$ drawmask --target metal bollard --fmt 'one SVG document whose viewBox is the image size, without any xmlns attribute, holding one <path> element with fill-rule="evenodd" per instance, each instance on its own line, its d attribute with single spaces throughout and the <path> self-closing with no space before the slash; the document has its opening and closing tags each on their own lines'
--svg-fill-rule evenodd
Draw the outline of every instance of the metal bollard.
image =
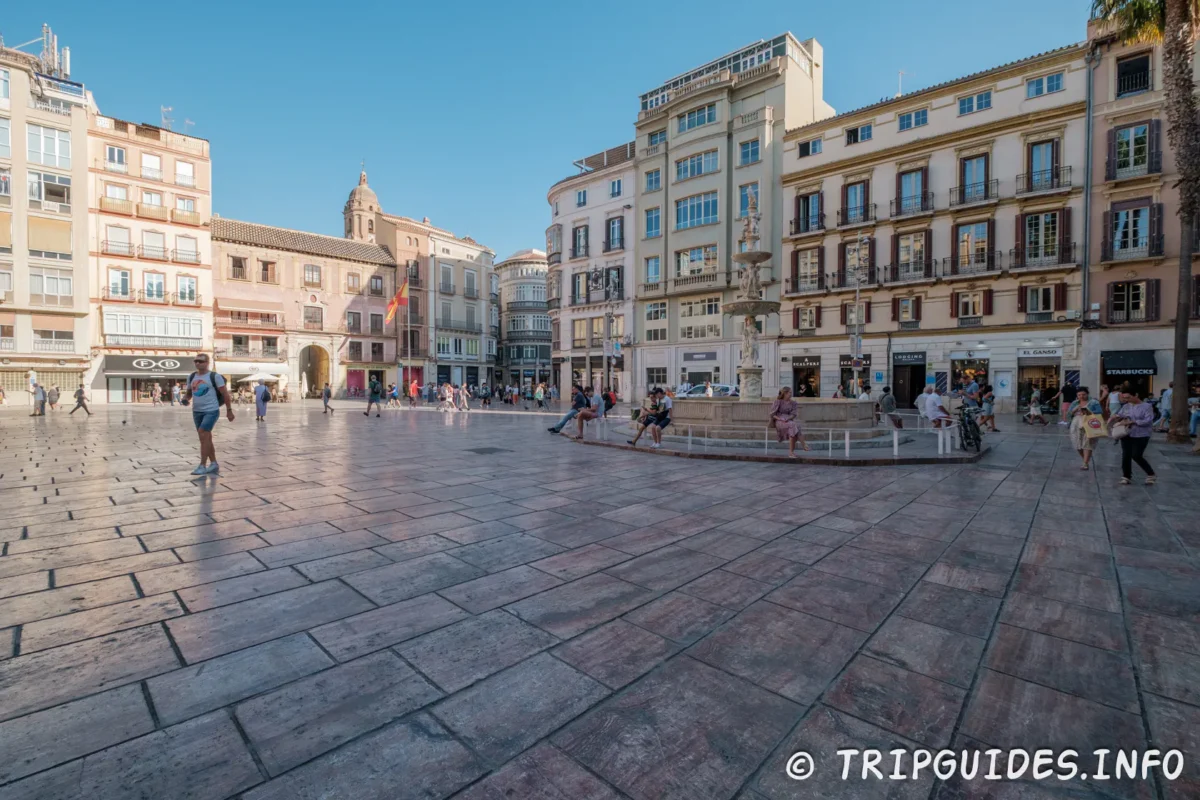
<svg viewBox="0 0 1200 800">
<path fill-rule="evenodd" d="M 828 429 L 829 436 L 827 457 L 832 458 L 832 443 L 833 429 Z"/>
<path fill-rule="evenodd" d="M 692 427 L 689 423 L 688 430 L 687 448 L 688 452 L 692 452 Z"/>
<path fill-rule="evenodd" d="M 845 456 L 848 459 L 850 456 L 850 431 L 845 429 L 844 434 Z"/>
<path fill-rule="evenodd" d="M 893 428 L 892 432 L 893 444 L 893 457 L 898 459 L 898 449 L 899 445 L 898 438 L 898 429 Z"/>
</svg>

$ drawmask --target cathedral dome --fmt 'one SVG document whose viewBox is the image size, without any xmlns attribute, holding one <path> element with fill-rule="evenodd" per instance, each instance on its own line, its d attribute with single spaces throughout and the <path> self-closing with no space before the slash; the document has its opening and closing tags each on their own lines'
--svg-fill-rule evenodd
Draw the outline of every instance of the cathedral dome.
<svg viewBox="0 0 1200 800">
<path fill-rule="evenodd" d="M 365 170 L 360 173 L 359 183 L 351 192 L 348 199 L 348 206 L 355 206 L 366 207 L 372 210 L 377 210 L 379 206 L 377 195 L 368 185 L 366 172 Z"/>
</svg>

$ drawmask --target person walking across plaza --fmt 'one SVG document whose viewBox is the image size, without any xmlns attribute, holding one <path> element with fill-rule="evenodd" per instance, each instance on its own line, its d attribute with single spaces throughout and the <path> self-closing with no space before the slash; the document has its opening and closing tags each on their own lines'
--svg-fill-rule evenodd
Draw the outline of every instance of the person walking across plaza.
<svg viewBox="0 0 1200 800">
<path fill-rule="evenodd" d="M 468 412 L 470 411 L 469 397 L 469 392 L 466 386 L 456 386 L 457 398 L 457 406 L 461 411 Z"/>
<path fill-rule="evenodd" d="M 224 405 L 228 421 L 233 422 L 235 417 L 228 388 L 223 377 L 217 373 L 210 371 L 210 361 L 207 354 L 199 353 L 194 360 L 196 371 L 189 376 L 182 403 L 192 407 L 193 420 L 197 430 L 200 443 L 200 464 L 192 471 L 192 475 L 219 474 L 219 464 L 216 456 L 212 431 L 220 415 L 220 407 Z"/>
<path fill-rule="evenodd" d="M 69 415 L 73 415 L 76 411 L 82 408 L 89 417 L 92 415 L 87 405 L 84 384 L 80 384 L 78 388 L 74 394 L 74 398 L 76 403 Z"/>
<path fill-rule="evenodd" d="M 538 411 L 542 411 L 546 410 L 545 402 L 544 385 L 539 383 L 534 392 L 534 399 L 535 399 Z"/>
<path fill-rule="evenodd" d="M 790 387 L 783 387 L 779 392 L 770 409 L 769 419 L 777 434 L 777 441 L 782 442 L 786 440 L 788 444 L 788 458 L 796 458 L 795 447 L 798 439 L 805 451 L 809 451 L 810 447 L 804 439 L 798 419 L 798 403 L 792 398 L 792 391 Z"/>
<path fill-rule="evenodd" d="M 270 391 L 263 378 L 259 378 L 256 385 L 253 390 L 255 399 L 256 417 L 256 421 L 265 421 L 265 416 L 268 402 L 270 402 Z"/>
<path fill-rule="evenodd" d="M 45 416 L 45 412 L 47 401 L 47 395 L 44 387 L 39 383 L 33 383 L 31 391 L 33 395 L 35 410 L 30 416 Z"/>
<path fill-rule="evenodd" d="M 377 378 L 371 378 L 369 385 L 368 404 L 364 415 L 369 417 L 372 405 L 374 405 L 376 410 L 376 418 L 380 417 L 383 398 L 383 388 L 380 382 Z"/>
<path fill-rule="evenodd" d="M 1170 382 L 1167 388 L 1162 390 L 1158 404 L 1159 416 L 1154 425 L 1153 430 L 1159 432 L 1167 432 L 1169 428 L 1171 419 L 1171 406 L 1173 395 L 1173 382 Z"/>
<path fill-rule="evenodd" d="M 51 387 L 47 395 L 47 401 L 51 411 L 57 411 L 57 409 L 60 397 L 60 393 L 59 389 L 56 385 Z"/>
<path fill-rule="evenodd" d="M 180 388 L 178 383 L 172 382 L 170 390 L 171 405 L 174 406 L 180 401 Z"/>
<path fill-rule="evenodd" d="M 1121 389 L 1122 406 L 1112 418 L 1110 429 L 1114 427 L 1123 427 L 1128 429 L 1124 435 L 1118 434 L 1122 452 L 1122 485 L 1129 485 L 1132 481 L 1132 463 L 1136 462 L 1147 475 L 1145 482 L 1148 486 L 1156 483 L 1156 475 L 1152 467 L 1145 459 L 1144 454 L 1151 437 L 1154 413 L 1150 404 L 1142 399 L 1136 390 L 1125 384 Z"/>
<path fill-rule="evenodd" d="M 1068 412 L 1070 406 L 1076 399 L 1078 390 L 1075 385 L 1068 382 L 1064 382 L 1057 393 L 1052 397 L 1052 402 L 1058 403 L 1060 415 L 1059 425 L 1069 425 L 1070 423 Z"/>
<path fill-rule="evenodd" d="M 1082 458 L 1081 470 L 1089 470 L 1094 448 L 1098 439 L 1095 435 L 1089 436 L 1088 431 L 1089 418 L 1093 416 L 1098 417 L 1103 421 L 1103 407 L 1096 399 L 1089 399 L 1089 390 L 1085 387 L 1079 387 L 1075 400 L 1069 408 L 1068 415 L 1071 419 L 1069 435 L 1073 445 Z M 1104 427 L 1101 425 L 1097 428 L 1102 432 Z"/>
<path fill-rule="evenodd" d="M 561 432 L 568 422 L 575 418 L 581 411 L 589 406 L 588 400 L 584 393 L 583 389 L 578 384 L 574 384 L 572 388 L 573 392 L 572 407 L 562 418 L 557 424 L 548 428 L 549 432 L 557 434 Z"/>
<path fill-rule="evenodd" d="M 321 392 L 321 396 L 323 403 L 323 414 L 327 413 L 332 414 L 335 410 L 330 404 L 330 402 L 332 395 L 330 384 L 326 381 Z"/>
<path fill-rule="evenodd" d="M 408 399 L 410 408 L 415 408 L 418 395 L 420 391 L 420 388 L 415 378 L 411 382 L 409 386 Z"/>
<path fill-rule="evenodd" d="M 152 387 L 151 392 L 152 406 L 156 407 L 162 404 L 162 389 L 159 383 L 155 382 Z"/>
<path fill-rule="evenodd" d="M 1025 423 L 1031 425 L 1036 421 L 1041 423 L 1044 427 L 1049 424 L 1043 415 L 1041 404 L 1041 390 L 1034 388 L 1030 396 L 1028 411 L 1022 418 Z M 1114 395 L 1119 396 L 1115 391 Z"/>
<path fill-rule="evenodd" d="M 981 410 L 979 421 L 981 428 L 986 425 L 988 430 L 992 432 L 999 432 L 995 425 L 995 396 L 993 386 L 987 383 L 982 389 L 980 394 Z"/>
</svg>

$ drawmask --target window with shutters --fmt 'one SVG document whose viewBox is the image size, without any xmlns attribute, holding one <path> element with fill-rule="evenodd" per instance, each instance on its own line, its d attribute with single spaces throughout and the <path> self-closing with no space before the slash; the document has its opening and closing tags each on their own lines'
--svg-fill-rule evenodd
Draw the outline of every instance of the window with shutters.
<svg viewBox="0 0 1200 800">
<path fill-rule="evenodd" d="M 896 314 L 898 322 L 911 322 L 918 321 L 919 317 L 916 308 L 916 298 L 898 298 Z"/>
<path fill-rule="evenodd" d="M 1059 263 L 1060 247 L 1059 211 L 1025 215 L 1024 244 L 1024 265 L 1029 267 L 1053 265 Z"/>
<path fill-rule="evenodd" d="M 955 263 L 958 272 L 981 271 L 986 270 L 992 261 L 990 254 L 989 229 L 989 222 L 979 222 L 959 225 L 956 230 L 957 250 L 957 259 Z"/>
<path fill-rule="evenodd" d="M 870 265 L 870 250 L 869 241 L 854 240 L 844 244 L 845 260 L 845 266 L 848 278 L 847 285 L 855 285 L 855 274 L 860 274 L 861 280 L 866 281 L 867 276 L 861 272 Z"/>
<path fill-rule="evenodd" d="M 810 194 L 798 195 L 796 199 L 796 217 L 792 222 L 792 235 L 820 230 L 824 227 L 822 219 L 822 206 L 820 193 L 815 192 Z"/>
<path fill-rule="evenodd" d="M 1116 94 L 1118 98 L 1134 95 L 1151 90 L 1153 86 L 1151 58 L 1149 52 L 1137 55 L 1118 59 L 1116 65 L 1117 69 Z"/>
<path fill-rule="evenodd" d="M 1158 281 L 1127 281 L 1109 283 L 1109 305 L 1108 322 L 1112 324 L 1155 321 L 1158 317 L 1155 299 Z"/>
<path fill-rule="evenodd" d="M 792 291 L 811 291 L 821 288 L 820 271 L 821 261 L 819 248 L 798 251 L 796 271 Z"/>
<path fill-rule="evenodd" d="M 926 170 L 922 168 L 898 174 L 896 208 L 892 215 L 897 216 L 919 213 L 932 210 L 932 197 L 926 198 L 924 185 Z"/>
<path fill-rule="evenodd" d="M 1147 174 L 1149 169 L 1150 138 L 1148 122 L 1116 129 L 1115 135 L 1116 144 L 1115 159 L 1115 177 L 1119 179 Z"/>
<path fill-rule="evenodd" d="M 1037 286 L 1035 287 L 1025 287 L 1026 312 L 1031 314 L 1041 312 L 1054 312 L 1053 296 L 1054 292 L 1054 287 L 1050 286 Z"/>
<path fill-rule="evenodd" d="M 983 306 L 983 292 L 957 292 L 957 315 L 960 319 L 960 326 L 962 317 L 981 317 L 984 311 Z"/>
<path fill-rule="evenodd" d="M 845 185 L 844 190 L 845 201 L 839 224 L 856 224 L 869 220 L 868 209 L 866 202 L 868 190 L 866 181 Z"/>
<path fill-rule="evenodd" d="M 870 321 L 869 304 L 865 302 L 851 303 L 845 305 L 845 324 L 849 326 L 854 326 L 865 325 Z"/>
<path fill-rule="evenodd" d="M 898 235 L 896 246 L 897 248 L 896 280 L 908 280 L 925 277 L 926 273 L 926 254 L 927 250 L 926 233 L 921 232 Z"/>
<path fill-rule="evenodd" d="M 810 329 L 814 329 L 818 327 L 818 307 L 814 306 L 809 306 L 796 309 L 797 314 L 796 319 L 797 323 L 796 327 L 800 330 Z"/>
<path fill-rule="evenodd" d="M 1111 212 L 1112 256 L 1114 260 L 1144 258 L 1149 255 L 1150 235 L 1150 208 L 1148 204 L 1140 207 L 1115 209 Z"/>
<path fill-rule="evenodd" d="M 607 252 L 624 248 L 623 226 L 624 217 L 614 217 L 606 220 L 606 236 L 604 244 L 604 251 Z"/>
<path fill-rule="evenodd" d="M 989 195 L 989 167 L 987 155 L 980 155 L 960 160 L 960 185 L 957 191 L 957 197 L 952 196 L 952 200 L 957 200 L 959 204 L 977 202 L 992 199 Z"/>
<path fill-rule="evenodd" d="M 1051 140 L 1033 143 L 1028 146 L 1029 173 L 1027 181 L 1023 183 L 1019 182 L 1018 192 L 1027 191 L 1033 192 L 1049 190 L 1063 187 L 1065 181 L 1069 186 L 1069 171 L 1065 176 L 1058 173 L 1057 155 L 1058 141 Z"/>
<path fill-rule="evenodd" d="M 571 258 L 582 258 L 588 256 L 588 238 L 589 226 L 584 225 L 574 228 L 572 232 L 572 245 Z"/>
<path fill-rule="evenodd" d="M 351 341 L 349 344 L 349 353 L 348 360 L 352 362 L 363 362 L 363 343 L 358 341 Z"/>
</svg>

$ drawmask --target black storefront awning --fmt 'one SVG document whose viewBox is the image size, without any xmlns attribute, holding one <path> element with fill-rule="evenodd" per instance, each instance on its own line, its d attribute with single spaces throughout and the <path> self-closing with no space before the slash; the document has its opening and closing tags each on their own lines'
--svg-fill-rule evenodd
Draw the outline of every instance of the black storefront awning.
<svg viewBox="0 0 1200 800">
<path fill-rule="evenodd" d="M 1135 376 L 1156 375 L 1158 371 L 1154 350 L 1132 350 L 1130 351 L 1107 351 L 1101 353 L 1104 373 L 1108 375 L 1121 376 Z"/>
<path fill-rule="evenodd" d="M 189 357 L 139 356 L 105 355 L 102 370 L 107 377 L 129 377 L 150 379 L 169 378 L 186 378 L 195 370 Z"/>
</svg>

